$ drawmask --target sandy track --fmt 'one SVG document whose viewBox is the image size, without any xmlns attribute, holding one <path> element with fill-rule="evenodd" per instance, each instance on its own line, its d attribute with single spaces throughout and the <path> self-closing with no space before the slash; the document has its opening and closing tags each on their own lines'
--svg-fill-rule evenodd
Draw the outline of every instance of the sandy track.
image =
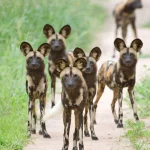
<svg viewBox="0 0 150 150">
<path fill-rule="evenodd" d="M 118 129 L 113 121 L 113 117 L 111 112 L 111 108 L 110 106 L 112 98 L 112 92 L 107 87 L 98 105 L 97 114 L 97 125 L 95 125 L 95 130 L 97 135 L 99 139 L 98 141 L 93 141 L 89 138 L 84 137 L 84 142 L 85 150 L 133 150 L 128 140 L 121 137 L 125 134 L 123 129 Z M 23 150 L 61 150 L 63 143 L 63 128 L 62 115 L 52 119 L 46 122 L 47 126 L 48 133 L 51 135 L 51 139 L 45 139 L 41 136 L 37 134 L 32 136 L 32 140 Z M 106 22 L 105 27 L 102 31 L 95 36 L 95 40 L 91 46 L 91 48 L 95 46 L 99 46 L 102 50 L 103 54 L 98 64 L 100 68 L 102 62 L 111 59 L 113 46 L 114 36 L 114 24 L 113 19 L 111 14 L 112 10 L 115 5 L 119 0 L 107 0 L 108 4 L 105 0 L 102 4 L 107 8 L 109 14 L 108 19 Z M 148 0 L 145 2 L 144 0 L 144 8 L 137 11 L 138 17 L 137 15 L 138 33 L 139 37 L 143 40 L 144 45 L 143 49 L 143 53 L 150 53 L 149 48 L 149 40 L 150 30 L 140 27 L 149 19 L 150 11 L 149 13 L 150 3 Z M 150 59 L 140 59 L 137 66 L 137 79 L 141 78 L 145 70 L 143 67 L 144 64 L 150 67 Z M 124 121 L 130 119 L 134 119 L 132 115 L 132 111 L 125 102 L 123 103 Z M 72 122 L 70 136 L 70 143 L 69 150 L 72 149 L 73 139 L 72 135 L 74 128 L 74 117 L 72 117 Z M 133 41 L 133 36 L 132 31 L 129 31 L 127 40 L 128 44 L 132 39 Z M 50 111 L 50 103 L 48 102 L 46 110 L 47 112 Z M 56 100 L 60 100 L 60 94 L 56 94 Z M 99 0 L 92 1 L 99 4 Z M 61 85 L 58 82 L 57 87 Z"/>
</svg>

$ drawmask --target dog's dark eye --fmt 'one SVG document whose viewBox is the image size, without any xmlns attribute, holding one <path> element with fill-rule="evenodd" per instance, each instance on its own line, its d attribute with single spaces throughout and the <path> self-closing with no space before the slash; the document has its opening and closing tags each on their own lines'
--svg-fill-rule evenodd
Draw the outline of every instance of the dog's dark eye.
<svg viewBox="0 0 150 150">
<path fill-rule="evenodd" d="M 30 56 L 32 57 L 29 57 L 29 61 L 30 60 L 34 57 Z"/>
<path fill-rule="evenodd" d="M 36 58 L 39 60 L 42 58 L 38 57 Z"/>
<path fill-rule="evenodd" d="M 91 65 L 93 65 L 93 62 L 90 62 Z"/>
<path fill-rule="evenodd" d="M 123 54 L 122 57 L 126 57 L 126 54 Z"/>
<path fill-rule="evenodd" d="M 66 74 L 65 73 L 65 77 L 68 77 L 70 75 Z"/>
<path fill-rule="evenodd" d="M 56 40 L 54 39 L 53 38 L 51 42 L 54 42 Z"/>
<path fill-rule="evenodd" d="M 135 55 L 131 53 L 130 56 L 134 58 Z"/>
<path fill-rule="evenodd" d="M 38 59 L 36 60 L 41 61 L 41 58 L 39 57 L 36 58 Z"/>
<path fill-rule="evenodd" d="M 59 42 L 62 43 L 63 42 L 62 39 L 59 39 Z"/>
<path fill-rule="evenodd" d="M 77 74 L 74 74 L 74 77 L 77 78 L 78 77 Z"/>
</svg>

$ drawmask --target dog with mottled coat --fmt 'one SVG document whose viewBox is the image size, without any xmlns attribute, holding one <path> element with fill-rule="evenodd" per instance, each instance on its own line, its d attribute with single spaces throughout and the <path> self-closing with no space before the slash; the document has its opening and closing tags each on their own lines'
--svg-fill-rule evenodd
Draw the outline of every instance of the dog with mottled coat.
<svg viewBox="0 0 150 150">
<path fill-rule="evenodd" d="M 58 102 L 51 110 L 48 114 L 44 116 L 43 121 L 45 121 L 63 112 L 64 133 L 63 136 L 63 146 L 62 150 L 68 150 L 69 144 L 69 134 L 71 122 L 71 117 L 72 111 L 74 111 L 75 117 L 75 128 L 73 136 L 73 150 L 80 150 L 84 150 L 83 135 L 83 111 L 86 105 L 88 98 L 88 89 L 84 78 L 82 74 L 82 72 L 85 68 L 87 64 L 86 60 L 83 58 L 79 58 L 74 61 L 73 65 L 70 65 L 66 60 L 62 59 L 58 59 L 55 63 L 56 69 L 58 73 L 59 75 L 60 73 L 60 79 L 62 84 L 61 101 L 58 101 Z M 76 145 L 79 140 L 79 146 Z"/>
<path fill-rule="evenodd" d="M 88 97 L 88 91 L 86 83 L 82 75 L 82 72 L 83 70 L 86 66 L 86 60 L 82 58 L 78 58 L 74 63 L 73 66 L 70 66 L 68 62 L 64 60 L 61 59 L 56 62 L 56 68 L 59 73 L 60 71 L 60 77 L 62 84 L 62 92 L 61 96 L 62 104 L 64 109 L 63 111 L 64 131 L 64 141 L 62 150 L 68 150 L 69 142 L 69 133 L 71 121 L 71 111 L 74 110 L 75 116 L 75 129 L 73 137 L 73 150 L 77 150 L 78 149 L 77 142 L 79 139 L 79 150 L 84 150 L 83 137 L 83 111 L 85 107 Z"/>
<path fill-rule="evenodd" d="M 68 25 L 63 26 L 60 30 L 59 33 L 56 33 L 54 28 L 51 25 L 47 24 L 46 24 L 43 29 L 43 33 L 44 33 L 48 41 L 47 41 L 50 46 L 51 51 L 50 52 L 48 58 L 49 62 L 48 71 L 49 69 L 49 74 L 51 78 L 51 93 L 52 99 L 51 97 L 52 107 L 55 105 L 55 96 L 56 84 L 56 80 L 57 76 L 59 79 L 59 75 L 57 71 L 56 72 L 55 62 L 59 59 L 64 59 L 70 63 L 68 64 L 72 64 L 74 60 L 73 55 L 73 53 L 69 52 L 66 51 L 66 37 L 67 39 L 71 32 L 71 27 Z"/>
<path fill-rule="evenodd" d="M 89 94 L 87 103 L 85 108 L 84 121 L 84 133 L 86 137 L 89 137 L 90 135 L 88 129 L 88 122 L 87 117 L 88 111 L 89 109 L 90 123 L 91 138 L 94 140 L 98 140 L 98 139 L 95 133 L 94 126 L 94 112 L 92 108 L 93 104 L 93 100 L 96 94 L 97 76 L 97 62 L 99 59 L 101 55 L 101 51 L 99 47 L 95 47 L 90 51 L 89 55 L 86 56 L 85 52 L 80 48 L 75 48 L 75 50 L 73 52 L 75 58 L 82 58 L 86 59 L 87 63 L 86 67 L 83 71 L 83 76 L 86 82 L 88 88 L 88 92 Z"/>
<path fill-rule="evenodd" d="M 137 54 L 141 49 L 143 45 L 142 41 L 140 39 L 136 39 L 132 41 L 130 47 L 127 47 L 125 43 L 122 39 L 118 38 L 114 41 L 114 45 L 116 49 L 120 52 L 120 56 L 118 61 L 116 62 L 112 61 L 108 61 L 102 64 L 101 68 L 99 69 L 98 76 L 98 88 L 96 100 L 94 103 L 93 108 L 96 115 L 96 110 L 98 102 L 104 91 L 106 85 L 111 89 L 113 90 L 113 98 L 111 106 L 113 117 L 114 115 L 114 120 L 117 125 L 118 123 L 117 127 L 119 128 L 123 127 L 123 113 L 122 106 L 123 94 L 123 90 L 126 86 L 128 89 L 128 91 L 132 107 L 135 120 L 138 121 L 139 119 L 135 102 L 134 93 L 134 88 L 136 81 L 136 66 L 138 58 L 137 59 Z M 119 107 L 119 116 L 118 118 L 116 112 L 115 108 L 115 104 L 118 99 Z M 96 123 L 96 119 L 95 117 L 95 121 Z"/>
<path fill-rule="evenodd" d="M 122 32 L 122 36 L 123 40 L 126 40 L 127 30 L 128 25 L 132 24 L 131 25 L 134 33 L 135 38 L 137 38 L 136 20 L 135 10 L 143 7 L 142 5 L 142 1 L 140 0 L 125 0 L 125 1 L 120 3 L 116 5 L 113 11 L 114 19 L 115 17 L 116 28 L 115 35 L 116 33 L 116 37 L 117 39 L 118 31 L 119 27 L 121 27 Z M 113 56 L 115 57 L 115 50 L 114 48 L 114 52 Z"/>
<path fill-rule="evenodd" d="M 48 55 L 50 51 L 50 47 L 49 44 L 45 43 L 40 46 L 37 51 L 34 51 L 32 47 L 29 43 L 25 42 L 22 42 L 20 46 L 20 49 L 23 54 L 26 58 L 26 91 L 29 97 L 28 108 L 28 136 L 31 136 L 31 132 L 32 134 L 36 134 L 36 127 L 37 117 L 35 107 L 35 100 L 38 99 L 39 99 L 40 105 L 40 124 L 41 130 L 40 128 L 39 134 L 43 135 L 44 138 L 50 138 L 50 135 L 47 133 L 46 128 L 45 122 L 42 122 L 43 116 L 45 113 L 46 100 L 47 84 L 47 80 L 45 70 L 44 57 Z"/>
</svg>

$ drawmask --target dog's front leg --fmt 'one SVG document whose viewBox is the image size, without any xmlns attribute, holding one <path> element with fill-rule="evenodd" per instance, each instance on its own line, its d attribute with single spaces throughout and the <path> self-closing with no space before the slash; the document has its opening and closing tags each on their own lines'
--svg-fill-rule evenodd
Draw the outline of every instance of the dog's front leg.
<svg viewBox="0 0 150 150">
<path fill-rule="evenodd" d="M 36 134 L 36 120 L 37 118 L 35 108 L 35 101 L 32 101 L 32 134 Z"/>
<path fill-rule="evenodd" d="M 79 139 L 79 114 L 78 110 L 75 110 L 75 114 L 74 112 L 75 116 L 75 130 L 73 136 L 73 150 L 78 150 L 77 146 L 77 142 Z"/>
<path fill-rule="evenodd" d="M 136 121 L 139 121 L 139 116 L 138 118 L 136 103 L 135 105 L 134 91 L 132 87 L 129 87 L 128 90 L 129 95 L 131 104 L 132 106 L 134 117 Z"/>
<path fill-rule="evenodd" d="M 116 127 L 121 128 L 123 127 L 123 112 L 122 107 L 123 93 L 123 89 L 121 88 L 119 88 L 118 100 L 119 106 L 119 113 L 118 126 Z"/>
<path fill-rule="evenodd" d="M 29 96 L 28 109 L 28 137 L 32 136 L 31 135 L 32 127 L 32 121 L 33 107 L 33 102 L 34 100 L 32 96 Z"/>
<path fill-rule="evenodd" d="M 64 108 L 63 117 L 64 127 L 63 142 L 63 146 L 62 150 L 68 150 L 69 144 L 69 134 L 70 130 L 71 118 L 71 110 L 67 108 L 68 109 Z"/>
<path fill-rule="evenodd" d="M 52 74 L 49 70 L 49 72 L 51 79 L 51 102 L 52 104 L 51 105 L 52 107 L 55 106 L 55 94 L 56 82 L 56 78 L 54 74 Z"/>
<path fill-rule="evenodd" d="M 45 121 L 43 121 L 43 116 L 45 113 L 46 97 L 47 96 L 45 96 L 41 98 L 40 101 L 40 119 L 41 131 L 40 129 L 39 134 L 42 134 L 44 138 L 50 138 L 50 135 L 47 133 L 46 128 Z"/>
<path fill-rule="evenodd" d="M 95 133 L 94 124 L 94 111 L 92 103 L 93 104 L 91 101 L 89 108 L 90 120 L 90 126 L 91 136 L 92 140 L 98 140 L 98 138 Z"/>
<path fill-rule="evenodd" d="M 83 136 L 83 110 L 82 110 L 79 115 L 79 150 L 84 150 Z"/>
<path fill-rule="evenodd" d="M 134 18 L 131 22 L 131 24 L 134 34 L 135 38 L 137 38 L 137 34 L 135 22 L 135 20 Z"/>
<path fill-rule="evenodd" d="M 83 110 L 81 109 L 79 109 L 75 111 L 75 129 L 73 141 L 73 150 L 78 150 L 77 146 L 77 142 L 79 139 L 79 150 L 84 150 L 83 137 Z"/>
<path fill-rule="evenodd" d="M 91 136 L 90 135 L 88 129 L 88 117 L 87 117 L 89 106 L 89 102 L 87 102 L 85 108 L 84 121 L 84 135 L 87 137 Z"/>
<path fill-rule="evenodd" d="M 114 119 L 115 123 L 118 124 L 118 119 L 115 108 L 115 105 L 118 98 L 118 88 L 113 91 L 114 95 L 113 93 L 113 99 L 111 104 L 111 108 Z"/>
<path fill-rule="evenodd" d="M 95 120 L 94 115 L 93 100 L 96 94 L 96 87 L 92 88 L 90 88 L 89 91 L 89 110 L 90 122 L 90 126 L 91 136 L 92 140 L 98 140 L 97 136 L 96 136 L 94 128 L 94 118 Z"/>
<path fill-rule="evenodd" d="M 127 25 L 122 25 L 122 36 L 124 41 L 126 41 L 127 31 Z"/>
</svg>

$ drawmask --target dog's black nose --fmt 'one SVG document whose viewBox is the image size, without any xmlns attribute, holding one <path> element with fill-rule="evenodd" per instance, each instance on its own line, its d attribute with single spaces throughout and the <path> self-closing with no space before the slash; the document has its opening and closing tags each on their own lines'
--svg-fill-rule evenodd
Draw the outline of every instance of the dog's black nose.
<svg viewBox="0 0 150 150">
<path fill-rule="evenodd" d="M 127 60 L 126 63 L 129 64 L 132 62 L 129 60 Z"/>
<path fill-rule="evenodd" d="M 34 63 L 31 65 L 34 67 L 37 65 Z"/>
<path fill-rule="evenodd" d="M 59 48 L 59 45 L 55 45 L 55 48 Z"/>
<path fill-rule="evenodd" d="M 89 72 L 90 68 L 91 67 L 86 67 L 86 71 L 87 69 Z"/>
<path fill-rule="evenodd" d="M 73 82 L 71 81 L 69 81 L 68 84 L 69 87 L 73 87 Z"/>
<path fill-rule="evenodd" d="M 74 85 L 71 83 L 68 84 L 70 88 L 71 87 Z"/>
</svg>

